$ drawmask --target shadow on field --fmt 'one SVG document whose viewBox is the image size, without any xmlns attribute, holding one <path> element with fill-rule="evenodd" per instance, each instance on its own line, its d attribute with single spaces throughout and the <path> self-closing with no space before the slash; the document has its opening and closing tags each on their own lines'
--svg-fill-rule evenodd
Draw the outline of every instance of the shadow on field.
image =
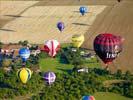
<svg viewBox="0 0 133 100">
<path fill-rule="evenodd" d="M 92 26 L 87 24 L 82 23 L 71 23 L 75 25 L 87 26 Z"/>
<path fill-rule="evenodd" d="M 13 89 L 9 84 L 2 82 L 0 82 L 0 88 L 8 88 Z"/>
<path fill-rule="evenodd" d="M 17 31 L 15 31 L 10 29 L 6 29 L 0 28 L 0 30 L 4 31 L 15 32 Z"/>
<path fill-rule="evenodd" d="M 73 12 L 77 13 L 81 13 L 78 11 L 73 11 Z"/>
<path fill-rule="evenodd" d="M 75 13 L 80 13 L 80 11 L 72 11 Z M 85 13 L 91 13 L 93 12 L 88 12 L 88 11 Z"/>
<path fill-rule="evenodd" d="M 16 15 L 3 15 L 5 16 L 18 18 L 18 17 L 22 17 L 24 16 Z"/>
<path fill-rule="evenodd" d="M 72 71 L 72 69 L 66 69 L 58 68 L 56 69 L 64 72 L 71 73 Z"/>
</svg>

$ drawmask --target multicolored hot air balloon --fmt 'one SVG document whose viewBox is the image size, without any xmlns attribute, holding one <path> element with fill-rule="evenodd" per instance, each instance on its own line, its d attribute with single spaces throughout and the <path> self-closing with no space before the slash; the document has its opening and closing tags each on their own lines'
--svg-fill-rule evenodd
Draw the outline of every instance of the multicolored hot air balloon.
<svg viewBox="0 0 133 100">
<path fill-rule="evenodd" d="M 19 50 L 19 54 L 22 59 L 23 62 L 26 62 L 27 58 L 28 59 L 30 55 L 30 50 L 26 48 L 22 48 Z"/>
<path fill-rule="evenodd" d="M 97 36 L 96 37 L 94 41 L 94 49 L 97 55 L 101 58 L 103 62 L 107 65 L 115 59 L 122 50 L 123 38 L 119 36 L 114 35 L 109 33 L 104 33 L 106 34 L 100 34 Z"/>
<path fill-rule="evenodd" d="M 64 30 L 65 26 L 63 22 L 58 22 L 57 24 L 57 28 L 60 29 L 58 30 L 62 32 Z"/>
<path fill-rule="evenodd" d="M 32 73 L 30 69 L 26 68 L 20 68 L 22 69 L 18 70 L 17 75 L 19 79 L 20 79 L 22 83 L 26 84 L 27 82 L 31 77 Z"/>
<path fill-rule="evenodd" d="M 72 43 L 73 47 L 79 48 L 83 43 L 84 41 L 84 35 L 78 34 L 74 35 L 72 37 Z"/>
<path fill-rule="evenodd" d="M 87 7 L 83 7 L 85 6 L 81 7 L 80 6 L 79 10 L 82 15 L 85 15 L 83 14 L 87 13 Z"/>
<path fill-rule="evenodd" d="M 84 96 L 83 95 L 82 100 L 95 100 L 94 96 Z"/>
<path fill-rule="evenodd" d="M 44 51 L 48 53 L 51 57 L 54 57 L 56 55 L 60 48 L 60 43 L 56 40 L 47 40 L 44 45 Z"/>
<path fill-rule="evenodd" d="M 50 85 L 51 84 L 55 82 L 56 76 L 54 73 L 55 72 L 46 72 L 44 75 L 44 79 L 46 82 L 46 83 Z"/>
</svg>

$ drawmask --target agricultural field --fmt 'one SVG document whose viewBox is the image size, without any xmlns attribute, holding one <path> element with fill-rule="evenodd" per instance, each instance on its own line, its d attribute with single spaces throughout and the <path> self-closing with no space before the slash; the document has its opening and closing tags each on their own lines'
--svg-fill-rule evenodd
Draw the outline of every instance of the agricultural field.
<svg viewBox="0 0 133 100">
<path fill-rule="evenodd" d="M 27 9 L 36 3 L 38 2 L 36 1 L 26 1 L 28 2 L 22 1 L 2 1 L 0 0 L 0 29 L 6 24 L 11 21 L 17 18 L 22 13 Z"/>
<path fill-rule="evenodd" d="M 27 8 L 22 12 L 24 13 L 21 12 L 17 18 L 16 16 L 16 18 L 5 25 L 0 29 L 0 39 L 1 41 L 6 43 L 13 42 L 13 43 L 17 42 L 21 40 L 27 40 L 31 43 L 43 43 L 45 39 L 46 40 L 51 39 L 56 39 L 61 42 L 71 42 L 71 39 L 72 35 L 77 34 L 85 34 L 90 26 L 91 26 L 97 15 L 103 11 L 106 7 L 107 6 L 98 5 L 100 6 L 88 6 L 89 8 L 89 10 L 86 16 L 81 16 L 79 12 L 79 7 L 81 6 L 34 6 Z M 63 32 L 59 32 L 59 31 L 56 26 L 57 22 L 58 22 L 61 21 L 65 23 L 65 28 Z M 4 16 L 7 15 L 5 11 L 4 15 L 3 13 L 1 13 L 3 17 Z M 3 6 L 2 6 L 3 8 L 5 7 Z M 11 17 L 13 16 L 8 16 Z"/>
</svg>

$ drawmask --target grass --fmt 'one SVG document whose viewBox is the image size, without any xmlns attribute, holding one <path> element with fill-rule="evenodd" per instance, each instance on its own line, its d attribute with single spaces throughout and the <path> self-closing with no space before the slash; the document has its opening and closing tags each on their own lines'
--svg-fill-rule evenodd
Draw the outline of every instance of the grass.
<svg viewBox="0 0 133 100">
<path fill-rule="evenodd" d="M 61 72 L 65 72 L 72 71 L 70 70 L 74 67 L 73 66 L 72 64 L 66 64 L 60 63 L 59 58 L 46 58 L 44 59 L 40 59 L 39 64 L 41 71 L 46 72 L 46 71 Z M 94 59 L 87 60 L 85 64 L 83 65 L 88 67 L 91 68 L 100 68 L 100 64 L 96 61 L 96 58 L 92 58 Z"/>
<path fill-rule="evenodd" d="M 61 72 L 66 72 L 72 69 L 73 67 L 74 66 L 70 64 L 66 64 L 60 63 L 58 59 L 56 58 L 47 58 L 45 59 L 41 59 L 39 64 L 41 71 L 45 71 L 44 72 L 48 71 Z"/>
<path fill-rule="evenodd" d="M 87 59 L 85 64 L 84 65 L 90 68 L 102 68 L 100 66 L 102 65 L 98 62 L 96 57 L 94 58 Z"/>
<path fill-rule="evenodd" d="M 113 93 L 107 92 L 98 92 L 94 94 L 95 99 L 98 100 L 133 100 L 133 99 L 125 97 L 121 95 Z"/>
</svg>

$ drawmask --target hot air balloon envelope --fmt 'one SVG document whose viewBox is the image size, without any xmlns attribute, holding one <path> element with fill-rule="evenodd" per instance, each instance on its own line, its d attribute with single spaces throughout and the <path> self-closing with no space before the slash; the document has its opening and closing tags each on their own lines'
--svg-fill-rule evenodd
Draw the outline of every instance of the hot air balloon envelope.
<svg viewBox="0 0 133 100">
<path fill-rule="evenodd" d="M 46 82 L 47 83 L 50 85 L 51 84 L 55 82 L 56 76 L 54 73 L 55 72 L 46 72 L 44 75 L 44 79 Z"/>
<path fill-rule="evenodd" d="M 84 35 L 78 34 L 74 35 L 72 37 L 72 43 L 73 47 L 79 48 L 83 43 L 84 41 Z"/>
<path fill-rule="evenodd" d="M 44 45 L 44 51 L 48 53 L 51 57 L 54 57 L 56 55 L 60 48 L 60 43 L 56 40 L 47 40 Z"/>
<path fill-rule="evenodd" d="M 27 81 L 31 78 L 31 74 L 32 74 L 30 69 L 26 68 L 21 68 L 17 73 L 18 76 L 22 83 L 25 83 L 23 84 L 27 83 Z"/>
<path fill-rule="evenodd" d="M 30 50 L 26 48 L 22 48 L 19 50 L 19 54 L 23 61 L 24 62 L 29 58 L 30 54 Z"/>
<path fill-rule="evenodd" d="M 92 96 L 84 96 L 83 95 L 82 100 L 94 100 L 96 99 Z"/>
<path fill-rule="evenodd" d="M 94 49 L 96 53 L 102 60 L 105 64 L 108 64 L 113 61 L 122 50 L 122 43 L 123 39 L 119 36 L 116 36 L 112 34 L 108 33 L 104 34 L 100 34 L 97 36 L 96 37 L 94 41 Z"/>
<path fill-rule="evenodd" d="M 79 10 L 82 15 L 85 15 L 83 14 L 87 13 L 87 7 L 80 7 Z"/>
<path fill-rule="evenodd" d="M 63 31 L 65 27 L 64 23 L 62 22 L 58 22 L 57 24 L 57 28 L 61 31 Z"/>
</svg>

